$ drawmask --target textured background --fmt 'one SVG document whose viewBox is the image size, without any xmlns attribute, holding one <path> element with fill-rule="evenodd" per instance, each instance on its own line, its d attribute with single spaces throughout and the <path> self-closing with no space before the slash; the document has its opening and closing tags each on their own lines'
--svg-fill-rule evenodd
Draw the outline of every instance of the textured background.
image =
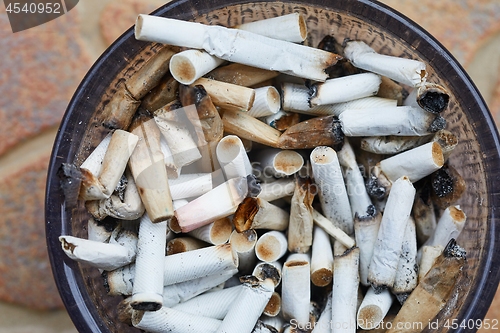
<svg viewBox="0 0 500 333">
<path fill-rule="evenodd" d="M 43 205 L 46 171 L 52 145 L 60 120 L 69 101 L 81 79 L 103 50 L 124 31 L 133 24 L 138 13 L 148 13 L 164 3 L 158 0 L 83 0 L 67 14 L 44 25 L 14 34 L 11 32 L 4 6 L 0 4 L 0 48 L 3 57 L 0 66 L 0 209 L 2 216 L 0 224 L 0 333 L 7 332 L 13 333 L 76 332 L 62 305 L 52 277 L 45 246 Z M 444 44 L 467 70 L 480 90 L 496 120 L 500 125 L 500 0 L 382 0 L 388 5 L 403 13 L 418 23 Z M 486 318 L 500 318 L 500 292 L 497 296 Z"/>
</svg>

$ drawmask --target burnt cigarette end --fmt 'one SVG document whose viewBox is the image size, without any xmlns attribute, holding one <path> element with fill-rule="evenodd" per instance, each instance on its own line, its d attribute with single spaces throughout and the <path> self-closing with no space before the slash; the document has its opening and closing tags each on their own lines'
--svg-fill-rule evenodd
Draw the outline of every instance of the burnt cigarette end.
<svg viewBox="0 0 500 333">
<path fill-rule="evenodd" d="M 179 96 L 183 106 L 185 106 L 193 104 L 197 105 L 201 103 L 204 98 L 208 96 L 208 94 L 203 85 L 199 85 L 191 86 L 181 84 L 179 87 Z"/>
<path fill-rule="evenodd" d="M 409 296 L 411 294 L 407 292 L 404 293 L 400 293 L 396 295 L 396 297 L 398 301 L 401 305 L 403 305 Z"/>
<path fill-rule="evenodd" d="M 329 52 L 338 53 L 340 54 L 343 51 L 341 46 L 332 35 L 327 35 L 318 43 L 318 48 Z"/>
<path fill-rule="evenodd" d="M 118 320 L 121 322 L 130 326 L 132 326 L 132 318 L 133 310 L 130 304 L 130 298 L 126 298 L 118 303 L 116 311 L 118 315 Z"/>
<path fill-rule="evenodd" d="M 247 181 L 247 185 L 248 191 L 247 197 L 254 198 L 255 198 L 260 194 L 261 190 L 260 182 L 259 184 L 255 175 L 251 174 L 246 177 Z"/>
<path fill-rule="evenodd" d="M 71 207 L 76 206 L 78 199 L 82 178 L 82 174 L 80 170 L 76 165 L 67 163 L 63 163 L 59 169 L 57 173 L 60 180 L 60 186 L 63 192 L 67 205 L 67 206 Z"/>
<path fill-rule="evenodd" d="M 242 232 L 250 229 L 254 217 L 257 213 L 259 209 L 258 202 L 256 198 L 248 197 L 241 202 L 236 211 L 233 218 L 233 223 L 237 232 Z"/>
<path fill-rule="evenodd" d="M 246 283 L 252 286 L 253 287 L 258 287 L 260 284 L 260 279 L 252 275 L 243 275 L 245 276 L 241 276 L 239 279 L 241 283 Z"/>
<path fill-rule="evenodd" d="M 448 164 L 445 164 L 444 166 L 432 174 L 430 178 L 431 182 L 432 192 L 431 197 L 435 204 L 440 208 L 445 209 L 457 201 L 463 194 L 466 188 L 466 183 L 462 176 L 452 167 Z"/>
<path fill-rule="evenodd" d="M 449 100 L 449 95 L 436 91 L 431 91 L 424 93 L 418 101 L 418 104 L 425 110 L 432 113 L 437 114 L 441 113 L 447 107 Z"/>
<path fill-rule="evenodd" d="M 434 193 L 438 198 L 444 197 L 452 193 L 454 189 L 453 182 L 452 178 L 451 178 L 449 173 L 448 173 L 446 168 L 441 168 L 434 173 L 431 177 L 431 182 Z"/>
<path fill-rule="evenodd" d="M 140 302 L 136 303 L 132 302 L 131 305 L 131 306 L 134 310 L 145 311 L 157 311 L 162 308 L 162 304 L 155 302 Z"/>
<path fill-rule="evenodd" d="M 318 92 L 317 85 L 313 84 L 308 87 L 309 89 L 309 96 L 308 101 L 309 107 L 312 107 L 311 100 L 312 99 L 316 96 L 317 92 Z"/>
<path fill-rule="evenodd" d="M 466 259 L 466 250 L 458 245 L 455 239 L 453 237 L 448 243 L 443 251 L 443 255 L 446 257 L 451 258 L 461 258 Z"/>
<path fill-rule="evenodd" d="M 379 184 L 377 177 L 373 176 L 370 176 L 366 182 L 366 188 L 369 195 L 373 198 L 380 200 L 384 199 L 386 195 L 386 188 L 383 186 Z"/>
<path fill-rule="evenodd" d="M 441 116 L 437 116 L 432 122 L 428 129 L 429 132 L 434 133 L 445 128 L 446 124 L 446 119 Z"/>
<path fill-rule="evenodd" d="M 277 285 L 281 279 L 281 274 L 279 270 L 273 265 L 266 263 L 265 263 L 260 266 L 258 277 L 261 280 L 271 279 L 275 285 Z"/>
<path fill-rule="evenodd" d="M 332 147 L 335 151 L 339 151 L 342 149 L 344 142 L 345 135 L 342 129 L 342 125 L 340 121 L 335 117 L 332 124 L 332 136 L 333 140 L 335 143 Z"/>
<path fill-rule="evenodd" d="M 103 279 L 103 285 L 105 289 L 107 294 L 109 294 L 111 290 L 109 285 L 108 278 L 108 271 L 103 271 L 101 275 Z"/>
<path fill-rule="evenodd" d="M 388 289 L 388 286 L 383 285 L 379 285 L 372 283 L 371 282 L 371 286 L 373 289 L 375 294 L 377 294 L 377 295 L 381 293 L 386 289 Z"/>
</svg>

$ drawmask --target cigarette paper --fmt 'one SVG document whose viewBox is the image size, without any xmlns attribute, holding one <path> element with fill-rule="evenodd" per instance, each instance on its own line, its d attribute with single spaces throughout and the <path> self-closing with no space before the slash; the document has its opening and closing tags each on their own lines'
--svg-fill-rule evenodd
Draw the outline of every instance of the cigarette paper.
<svg viewBox="0 0 500 333">
<path fill-rule="evenodd" d="M 227 180 L 238 177 L 245 177 L 252 173 L 252 167 L 244 146 L 240 138 L 235 135 L 226 135 L 217 145 L 216 152 L 219 163 Z"/>
<path fill-rule="evenodd" d="M 158 333 L 165 332 L 188 333 L 202 332 L 213 333 L 218 332 L 218 329 L 221 324 L 221 321 L 216 319 L 194 315 L 166 307 L 163 307 L 157 311 L 137 311 L 132 314 L 132 324 L 137 328 L 149 332 Z M 189 322 L 189 326 L 185 324 Z"/>
<path fill-rule="evenodd" d="M 227 272 L 238 268 L 238 259 L 231 244 L 222 244 L 224 245 L 211 246 L 198 249 L 166 256 L 162 257 L 165 268 L 163 272 L 163 285 L 168 285 L 208 276 L 223 272 Z"/>
<path fill-rule="evenodd" d="M 418 277 L 418 281 L 422 281 L 426 275 L 435 263 L 437 258 L 443 253 L 444 247 L 440 245 L 432 246 L 427 245 L 423 245 L 419 251 L 420 255 L 419 268 Z"/>
<path fill-rule="evenodd" d="M 344 56 L 349 59 L 354 66 L 364 70 L 386 76 L 400 83 L 413 87 L 417 86 L 425 82 L 427 74 L 425 64 L 420 61 L 398 57 L 379 54 L 373 49 L 362 41 L 348 41 L 344 49 Z"/>
<path fill-rule="evenodd" d="M 290 216 L 288 230 L 288 249 L 292 252 L 304 253 L 308 252 L 312 244 L 313 224 L 313 211 L 312 202 L 313 202 L 316 190 L 310 178 L 303 178 L 297 177 L 296 185 L 294 193 L 291 199 Z"/>
<path fill-rule="evenodd" d="M 369 286 L 368 276 L 369 266 L 371 262 L 375 245 L 377 240 L 378 233 L 382 217 L 383 216 L 379 213 L 374 216 L 358 217 L 360 216 L 354 218 L 354 226 L 356 243 L 360 251 L 359 265 L 360 277 L 360 283 L 364 286 Z"/>
<path fill-rule="evenodd" d="M 360 328 L 365 330 L 372 329 L 378 327 L 384 318 L 387 314 L 393 302 L 393 297 L 390 291 L 386 289 L 379 293 L 380 294 L 375 293 L 374 288 L 369 288 L 365 296 L 357 313 L 357 322 Z"/>
<path fill-rule="evenodd" d="M 159 84 L 148 93 L 144 97 L 141 102 L 141 108 L 143 108 L 151 113 L 157 110 L 173 101 L 177 98 L 177 93 L 179 82 L 169 75 L 165 75 L 162 79 Z"/>
<path fill-rule="evenodd" d="M 238 297 L 242 290 L 242 285 L 231 287 L 217 291 L 205 293 L 195 297 L 185 302 L 180 303 L 172 307 L 173 309 L 199 316 L 207 317 L 222 320 L 226 315 L 230 307 L 236 298 Z"/>
<path fill-rule="evenodd" d="M 259 198 L 269 202 L 269 201 L 273 201 L 288 196 L 292 196 L 294 192 L 295 188 L 295 178 L 283 178 L 276 181 L 268 183 L 261 183 L 261 191 L 257 198 Z"/>
<path fill-rule="evenodd" d="M 415 182 L 432 173 L 443 166 L 444 162 L 441 146 L 435 142 L 431 142 L 418 147 L 380 161 L 380 169 L 389 180 L 393 182 L 403 176 L 407 176 L 411 182 Z"/>
<path fill-rule="evenodd" d="M 181 104 L 176 100 L 155 111 L 154 115 L 154 119 L 170 151 L 175 167 L 179 169 L 196 161 L 201 158 L 201 154 L 198 148 L 197 142 L 195 141 L 196 135 L 193 129 L 188 125 L 189 121 L 187 115 L 187 109 L 183 108 Z"/>
<path fill-rule="evenodd" d="M 374 288 L 393 287 L 399 260 L 402 250 L 402 245 L 406 228 L 414 199 L 415 193 L 415 189 L 410 181 L 407 177 L 402 177 L 395 181 L 390 192 L 380 226 L 371 262 L 369 267 L 368 280 Z"/>
<path fill-rule="evenodd" d="M 182 199 L 191 198 L 200 196 L 212 190 L 212 173 L 199 173 L 197 174 L 181 174 L 178 178 L 174 179 L 169 179 L 169 186 L 171 194 L 173 200 L 177 200 Z"/>
<path fill-rule="evenodd" d="M 276 287 L 280 284 L 282 277 L 282 264 L 278 261 L 273 262 L 260 262 L 256 264 L 253 270 L 252 275 L 256 277 L 260 280 L 263 281 L 267 279 L 271 279 Z"/>
<path fill-rule="evenodd" d="M 248 189 L 247 181 L 246 177 L 237 177 L 229 180 L 183 206 L 175 211 L 175 217 L 178 225 L 182 232 L 188 232 L 205 225 L 215 220 L 226 217 L 234 213 L 239 205 L 247 195 Z"/>
<path fill-rule="evenodd" d="M 317 322 L 315 324 L 313 329 L 311 333 L 331 333 L 332 331 L 331 323 L 332 317 L 332 294 L 330 293 L 328 294 L 326 303 Z"/>
<path fill-rule="evenodd" d="M 260 83 L 271 79 L 279 75 L 279 72 L 267 70 L 250 66 L 240 64 L 236 63 L 231 63 L 224 66 L 219 67 L 208 73 L 207 77 L 215 80 L 234 84 L 246 87 L 250 87 Z"/>
<path fill-rule="evenodd" d="M 406 227 L 402 245 L 402 249 L 399 261 L 395 280 L 391 290 L 393 294 L 395 294 L 401 304 L 405 301 L 408 295 L 414 290 L 417 285 L 418 281 L 417 247 L 415 223 L 412 217 L 410 216 Z"/>
<path fill-rule="evenodd" d="M 459 205 L 455 205 L 447 208 L 442 214 L 438 222 L 435 230 L 428 240 L 424 245 L 435 246 L 439 245 L 444 247 L 452 239 L 457 239 L 464 227 L 467 218 L 465 213 L 461 210 Z"/>
<path fill-rule="evenodd" d="M 282 272 L 282 314 L 286 320 L 294 319 L 298 325 L 305 326 L 309 321 L 309 306 L 311 297 L 310 288 L 310 260 L 308 255 L 295 253 L 289 256 L 284 264 Z"/>
<path fill-rule="evenodd" d="M 346 136 L 383 136 L 387 135 L 408 136 L 421 136 L 431 134 L 439 130 L 443 129 L 446 123 L 442 117 L 436 116 L 421 109 L 410 106 L 396 106 L 398 107 L 384 108 L 356 109 L 345 110 L 338 118 L 342 124 L 342 130 Z"/>
<path fill-rule="evenodd" d="M 102 123 L 104 127 L 112 129 L 121 129 L 126 130 L 129 126 L 140 104 L 140 101 L 135 99 L 125 86 L 125 84 L 120 84 L 116 92 L 112 96 L 108 104 L 105 105 L 102 111 L 103 117 L 103 122 Z"/>
<path fill-rule="evenodd" d="M 353 234 L 353 220 L 349 200 L 337 154 L 331 147 L 319 146 L 312 151 L 310 157 L 315 183 L 318 187 L 318 194 L 323 212 L 326 218 L 334 222 L 340 228 L 349 235 Z"/>
<path fill-rule="evenodd" d="M 166 254 L 169 255 L 196 250 L 208 246 L 206 243 L 195 238 L 189 237 L 177 237 L 172 239 L 167 242 L 166 250 Z"/>
<path fill-rule="evenodd" d="M 297 113 L 280 110 L 277 113 L 260 119 L 263 120 L 262 121 L 273 128 L 279 131 L 284 131 L 288 129 L 288 128 L 297 124 L 300 122 L 300 115 Z"/>
<path fill-rule="evenodd" d="M 91 241 L 95 241 L 105 243 L 107 243 L 112 234 L 113 230 L 109 230 L 106 225 L 97 223 L 95 219 L 93 218 L 89 218 L 87 224 L 88 237 L 87 238 Z"/>
<path fill-rule="evenodd" d="M 255 250 L 256 255 L 259 260 L 266 262 L 273 262 L 278 260 L 286 254 L 288 245 L 286 236 L 283 232 L 275 231 L 268 231 L 260 236 L 256 243 Z"/>
<path fill-rule="evenodd" d="M 426 111 L 431 113 L 438 114 L 445 110 L 447 108 L 449 100 L 449 93 L 446 88 L 440 85 L 435 83 L 426 82 L 421 85 L 415 88 L 408 96 L 404 101 L 404 105 L 415 105 L 420 107 Z"/>
<path fill-rule="evenodd" d="M 234 26 L 232 28 L 240 29 L 248 31 L 275 39 L 297 43 L 303 42 L 307 36 L 307 26 L 304 17 L 298 13 L 292 13 L 287 15 L 283 15 L 275 17 L 242 24 Z"/>
<path fill-rule="evenodd" d="M 247 197 L 240 204 L 234 214 L 233 221 L 236 231 L 241 232 L 251 229 L 257 229 L 284 230 L 289 226 L 290 214 L 285 210 L 260 198 L 255 198 Z"/>
<path fill-rule="evenodd" d="M 275 114 L 280 110 L 281 106 L 281 98 L 279 93 L 275 87 L 271 86 L 265 86 L 254 89 L 255 97 L 252 107 L 248 110 L 248 114 L 256 118 L 261 117 L 269 116 Z"/>
<path fill-rule="evenodd" d="M 149 217 L 154 223 L 163 221 L 167 221 L 173 217 L 173 210 L 172 201 L 168 184 L 168 177 L 164 162 L 164 157 L 161 151 L 160 144 L 160 132 L 154 120 L 144 116 L 137 119 L 132 126 L 131 132 L 139 137 L 137 145 L 129 159 L 129 167 L 131 171 L 146 211 Z"/>
<path fill-rule="evenodd" d="M 351 248 L 355 245 L 355 241 L 346 233 L 340 228 L 335 226 L 334 222 L 331 221 L 314 209 L 312 213 L 314 222 L 319 226 L 326 232 L 335 239 L 341 244 L 347 248 Z"/>
<path fill-rule="evenodd" d="M 378 136 L 366 137 L 362 138 L 360 144 L 360 148 L 366 151 L 378 154 L 394 154 L 398 153 L 403 152 L 429 142 L 433 138 L 429 135 L 423 136 Z"/>
<path fill-rule="evenodd" d="M 200 78 L 223 63 L 223 60 L 211 55 L 204 51 L 198 50 L 185 50 L 172 56 L 170 60 L 170 71 L 173 77 L 181 84 L 189 85 L 195 82 L 199 78 Z"/>
<path fill-rule="evenodd" d="M 311 88 L 311 97 L 309 101 L 311 106 L 323 105 L 346 102 L 365 97 L 376 95 L 378 91 L 381 81 L 380 76 L 372 73 L 361 73 L 327 80 L 323 83 L 318 83 Z"/>
<path fill-rule="evenodd" d="M 334 262 L 334 272 L 332 294 L 332 331 L 337 332 L 356 332 L 356 319 L 359 278 L 358 267 L 359 269 L 359 249 L 354 247 L 341 256 L 335 257 Z"/>
<path fill-rule="evenodd" d="M 291 150 L 285 150 L 273 148 L 264 148 L 255 155 L 253 161 L 257 163 L 265 177 L 274 177 L 278 178 L 292 175 L 299 171 L 303 167 L 304 163 L 303 157 L 298 152 Z"/>
<path fill-rule="evenodd" d="M 453 239 L 446 247 L 442 255 L 440 255 L 431 269 L 410 295 L 394 319 L 392 328 L 387 331 L 388 333 L 401 332 L 408 332 L 417 333 L 422 331 L 428 324 L 445 306 L 455 286 L 458 277 L 461 273 L 465 260 L 465 251 L 457 245 Z M 402 330 L 397 328 L 403 327 L 405 322 L 410 322 L 414 323 L 411 329 Z M 418 307 L 419 311 L 415 311 Z"/>
<path fill-rule="evenodd" d="M 250 229 L 242 232 L 233 231 L 230 237 L 229 242 L 237 255 L 239 264 L 238 267 L 240 273 L 246 274 L 251 272 L 255 265 L 256 259 L 255 248 L 258 237 L 256 232 L 254 229 Z"/>
<path fill-rule="evenodd" d="M 274 291 L 274 284 L 269 280 L 261 281 L 255 280 L 243 283 L 242 291 L 230 308 L 228 312 L 217 331 L 221 333 L 251 333 L 253 329 Z"/>
<path fill-rule="evenodd" d="M 333 254 L 332 245 L 330 241 L 330 237 L 319 225 L 314 227 L 312 250 L 311 255 L 311 281 L 315 286 L 324 287 L 331 283 L 333 276 Z"/>
<path fill-rule="evenodd" d="M 139 40 L 152 41 L 161 43 L 198 49 L 203 49 L 213 55 L 225 60 L 265 69 L 279 71 L 284 73 L 317 81 L 325 81 L 327 75 L 324 70 L 333 65 L 342 57 L 336 54 L 305 46 L 266 37 L 242 30 L 225 28 L 220 26 L 208 26 L 196 23 L 140 14 L 137 19 L 135 27 L 135 37 Z M 188 39 L 184 38 L 186 34 L 192 37 Z M 184 31 L 184 34 L 178 34 L 178 31 Z"/>
<path fill-rule="evenodd" d="M 249 111 L 253 106 L 255 98 L 255 90 L 250 88 L 205 78 L 200 78 L 194 82 L 193 85 L 202 85 L 205 89 L 215 105 L 226 110 L 241 111 Z"/>
<path fill-rule="evenodd" d="M 110 143 L 113 132 L 111 132 L 106 135 L 83 162 L 80 166 L 81 169 L 85 169 L 89 172 L 97 177 L 100 174 L 103 160 Z"/>
<path fill-rule="evenodd" d="M 281 135 L 281 132 L 255 118 L 243 112 L 233 111 L 223 111 L 222 119 L 224 126 L 224 131 L 239 136 L 239 137 L 263 144 L 272 147 L 278 147 L 278 141 Z"/>
<path fill-rule="evenodd" d="M 228 217 L 224 217 L 199 228 L 193 230 L 188 233 L 190 235 L 205 242 L 215 245 L 223 244 L 227 242 L 232 232 L 232 220 Z"/>
<path fill-rule="evenodd" d="M 68 257 L 78 262 L 84 263 L 103 270 L 113 270 L 131 263 L 136 258 L 137 237 L 131 232 L 123 231 L 119 233 L 119 240 L 115 243 L 104 243 L 100 241 L 95 241 L 69 236 L 60 236 L 59 239 L 62 249 Z"/>
<path fill-rule="evenodd" d="M 140 220 L 140 224 L 135 265 L 135 271 L 132 294 L 131 306 L 136 310 L 155 311 L 161 309 L 163 302 L 163 278 L 165 266 L 164 263 L 166 242 L 167 226 L 167 222 L 160 222 L 154 223 L 146 213 Z"/>
</svg>

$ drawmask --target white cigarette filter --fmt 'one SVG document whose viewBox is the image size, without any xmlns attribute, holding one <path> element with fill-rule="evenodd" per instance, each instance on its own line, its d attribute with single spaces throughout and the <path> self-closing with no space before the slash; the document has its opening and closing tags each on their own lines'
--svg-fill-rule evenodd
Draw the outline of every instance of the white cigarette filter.
<svg viewBox="0 0 500 333">
<path fill-rule="evenodd" d="M 431 134 L 445 128 L 446 122 L 442 117 L 431 114 L 421 109 L 409 106 L 396 106 L 396 107 L 360 109 L 352 109 L 346 110 L 338 116 L 342 126 L 343 133 L 347 136 L 384 136 L 388 135 L 403 136 L 422 136 Z"/>
<path fill-rule="evenodd" d="M 278 230 L 282 231 L 289 227 L 290 215 L 287 210 L 285 210 L 260 198 L 246 197 L 239 206 L 233 216 L 233 221 L 236 231 L 241 232 L 251 229 L 261 229 Z"/>
<path fill-rule="evenodd" d="M 163 284 L 165 250 L 166 246 L 167 222 L 161 222 L 153 223 L 146 213 L 140 220 L 139 235 L 135 265 L 135 273 L 132 294 L 131 306 L 136 310 L 153 311 L 159 310 L 163 304 Z"/>
<path fill-rule="evenodd" d="M 78 262 L 84 263 L 103 270 L 113 270 L 117 268 L 122 267 L 132 262 L 136 258 L 137 244 L 137 236 L 131 232 L 123 231 L 118 234 L 119 239 L 112 243 L 104 243 L 100 241 L 96 241 L 69 236 L 60 236 L 59 239 L 62 249 L 68 257 Z"/>
<path fill-rule="evenodd" d="M 175 216 L 179 227 L 182 232 L 188 232 L 200 227 L 208 224 L 215 220 L 226 217 L 234 213 L 239 205 L 247 195 L 248 189 L 246 177 L 237 177 L 229 180 L 181 207 L 175 211 Z"/>
<path fill-rule="evenodd" d="M 256 277 L 260 280 L 263 281 L 267 279 L 271 279 L 274 283 L 275 287 L 276 287 L 280 284 L 282 276 L 282 264 L 278 261 L 273 262 L 260 262 L 256 264 L 253 270 L 252 275 Z"/>
<path fill-rule="evenodd" d="M 415 182 L 437 170 L 443 166 L 444 162 L 441 146 L 435 142 L 431 142 L 421 146 L 385 159 L 379 162 L 380 169 L 389 180 L 393 182 L 403 176 L 407 176 L 411 182 Z"/>
<path fill-rule="evenodd" d="M 381 81 L 380 76 L 372 73 L 361 73 L 327 80 L 323 83 L 316 84 L 311 90 L 311 96 L 309 101 L 311 106 L 323 105 L 346 102 L 369 96 L 373 96 L 377 94 Z"/>
<path fill-rule="evenodd" d="M 276 39 L 297 43 L 303 42 L 307 36 L 307 26 L 304 17 L 298 13 L 291 13 L 291 14 L 279 16 L 271 18 L 238 25 L 233 27 L 234 28 L 249 31 L 261 35 Z"/>
<path fill-rule="evenodd" d="M 198 49 L 203 49 L 212 55 L 228 61 L 239 63 L 264 69 L 272 70 L 317 81 L 326 81 L 327 75 L 324 70 L 333 65 L 340 59 L 338 55 L 314 48 L 274 39 L 237 29 L 231 29 L 218 26 L 209 26 L 196 23 L 140 14 L 137 19 L 135 27 L 135 39 Z M 179 31 L 184 31 L 180 35 Z M 186 35 L 191 37 L 186 39 Z"/>
<path fill-rule="evenodd" d="M 223 320 L 232 304 L 241 292 L 243 287 L 242 285 L 231 287 L 212 292 L 205 293 L 195 297 L 185 302 L 180 303 L 172 307 L 173 309 L 199 316 L 200 316 Z"/>
<path fill-rule="evenodd" d="M 221 324 L 221 321 L 216 319 L 194 315 L 166 307 L 163 307 L 157 311 L 135 311 L 132 316 L 132 323 L 136 328 L 150 332 L 158 333 L 165 332 L 188 333 L 203 332 L 210 333 L 214 333 L 218 332 L 218 328 Z"/>
<path fill-rule="evenodd" d="M 171 194 L 173 200 L 192 198 L 198 197 L 208 192 L 213 189 L 212 177 L 212 173 L 198 173 L 194 174 L 180 174 L 177 178 L 173 179 L 169 179 L 169 186 Z"/>
<path fill-rule="evenodd" d="M 393 183 L 382 218 L 371 262 L 369 267 L 368 280 L 376 290 L 387 287 L 393 287 L 395 279 L 403 243 L 405 231 L 411 211 L 415 194 L 415 189 L 410 181 L 407 177 L 401 177 Z"/>
<path fill-rule="evenodd" d="M 354 66 L 364 70 L 379 74 L 390 78 L 397 82 L 413 87 L 417 86 L 425 82 L 427 75 L 425 63 L 416 60 L 380 54 L 362 41 L 348 41 L 344 49 L 344 55 Z"/>
<path fill-rule="evenodd" d="M 355 247 L 340 256 L 336 256 L 334 260 L 334 272 L 332 294 L 332 332 L 355 333 L 357 325 L 356 320 L 357 302 L 358 298 L 359 276 L 358 270 L 359 268 L 359 248 Z"/>
<path fill-rule="evenodd" d="M 315 224 L 319 226 L 339 243 L 343 245 L 347 249 L 353 247 L 356 243 L 354 239 L 338 227 L 336 227 L 332 221 L 328 219 L 316 210 L 314 208 L 312 214 Z"/>
<path fill-rule="evenodd" d="M 263 86 L 255 89 L 255 98 L 252 107 L 248 110 L 248 114 L 256 118 L 269 116 L 275 114 L 280 110 L 281 106 L 281 99 L 280 95 L 278 91 L 275 87 L 271 86 Z"/>
<path fill-rule="evenodd" d="M 229 242 L 236 254 L 237 255 L 239 264 L 238 267 L 240 273 L 245 274 L 250 273 L 254 267 L 256 260 L 255 248 L 258 238 L 257 233 L 254 229 L 250 229 L 242 232 L 233 231 L 230 237 Z"/>
<path fill-rule="evenodd" d="M 267 178 L 272 177 L 280 177 L 289 176 L 295 174 L 303 167 L 304 163 L 303 157 L 298 152 L 291 150 L 285 150 L 273 148 L 266 148 L 261 150 L 255 155 L 254 162 L 262 171 L 263 177 Z"/>
<path fill-rule="evenodd" d="M 445 247 L 452 238 L 457 239 L 464 227 L 467 218 L 466 215 L 460 207 L 459 205 L 448 207 L 442 214 L 438 221 L 436 228 L 434 232 L 425 244 L 431 246 L 437 246 L 437 245 Z"/>
<path fill-rule="evenodd" d="M 217 158 L 225 176 L 226 181 L 227 180 L 238 177 L 245 177 L 248 175 L 252 174 L 252 166 L 242 141 L 237 135 L 226 135 L 217 145 L 216 152 Z"/>
<path fill-rule="evenodd" d="M 417 285 L 418 281 L 417 247 L 417 241 L 415 223 L 414 219 L 410 216 L 408 220 L 402 245 L 402 249 L 399 261 L 396 275 L 393 287 L 391 288 L 392 293 L 396 295 L 400 303 L 404 303 L 408 295 L 414 290 Z"/>
<path fill-rule="evenodd" d="M 359 264 L 360 278 L 360 283 L 365 286 L 370 286 L 368 279 L 369 266 L 371 262 L 375 246 L 382 217 L 383 216 L 379 213 L 374 216 L 358 217 L 354 219 L 354 224 L 356 245 L 360 248 L 360 260 Z"/>
<path fill-rule="evenodd" d="M 204 51 L 198 50 L 186 50 L 173 55 L 170 61 L 170 72 L 175 79 L 182 84 L 189 85 L 212 70 L 223 64 L 224 60 L 211 55 Z"/>
<path fill-rule="evenodd" d="M 298 325 L 305 326 L 309 321 L 309 311 L 311 295 L 310 288 L 310 257 L 306 254 L 295 253 L 290 255 L 284 263 L 282 273 L 282 314 L 286 320 L 295 320 Z"/>
<path fill-rule="evenodd" d="M 238 258 L 231 244 L 222 244 L 224 245 L 211 246 L 199 249 L 166 256 L 162 257 L 165 269 L 162 273 L 163 278 L 162 281 L 163 285 L 168 285 L 208 276 L 237 269 L 239 263 Z"/>
<path fill-rule="evenodd" d="M 204 226 L 193 230 L 188 233 L 190 235 L 205 242 L 215 245 L 225 244 L 228 241 L 233 229 L 233 226 L 230 217 L 226 217 L 217 220 L 208 224 Z"/>
<path fill-rule="evenodd" d="M 318 187 L 318 193 L 323 213 L 327 219 L 331 220 L 335 225 L 340 228 L 350 236 L 353 232 L 353 220 L 349 200 L 337 154 L 331 147 L 323 146 L 315 148 L 310 155 L 310 159 L 315 183 Z"/>
<path fill-rule="evenodd" d="M 255 246 L 255 252 L 258 259 L 265 262 L 273 262 L 278 260 L 286 254 L 288 245 L 287 239 L 284 233 L 279 231 L 268 231 L 260 236 Z"/>
<path fill-rule="evenodd" d="M 377 328 L 387 314 L 393 302 L 393 297 L 390 291 L 386 289 L 381 292 L 377 294 L 373 288 L 369 288 L 365 295 L 357 313 L 357 322 L 360 328 L 367 330 Z"/>
<path fill-rule="evenodd" d="M 242 291 L 230 307 L 228 312 L 217 331 L 220 333 L 251 333 L 260 316 L 261 316 L 274 291 L 274 283 L 270 280 L 260 281 L 254 278 L 254 279 L 249 278 L 243 284 Z"/>
<path fill-rule="evenodd" d="M 171 103 L 154 112 L 154 119 L 171 154 L 175 167 L 179 169 L 196 161 L 201 159 L 201 154 L 198 148 L 198 145 L 195 140 L 197 137 L 195 131 L 191 126 L 187 115 L 188 109 L 182 107 L 180 103 L 176 100 Z"/>
<path fill-rule="evenodd" d="M 315 225 L 313 233 L 313 240 L 311 256 L 311 281 L 315 286 L 324 287 L 331 283 L 333 278 L 333 250 L 329 234 L 324 231 L 321 227 Z"/>
</svg>

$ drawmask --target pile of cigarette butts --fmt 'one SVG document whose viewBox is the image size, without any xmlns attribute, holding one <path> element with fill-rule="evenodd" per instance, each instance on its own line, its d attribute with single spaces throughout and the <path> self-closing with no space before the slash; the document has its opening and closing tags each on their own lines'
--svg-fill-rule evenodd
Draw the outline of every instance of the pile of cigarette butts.
<svg viewBox="0 0 500 333">
<path fill-rule="evenodd" d="M 343 36 L 325 36 L 317 47 L 306 46 L 307 26 L 302 14 L 294 13 L 228 28 L 140 14 L 134 27 L 137 40 L 158 43 L 155 54 L 121 85 L 103 111 L 103 126 L 110 131 L 81 164 L 63 164 L 62 186 L 78 183 L 77 192 L 91 216 L 88 221 L 88 239 L 60 235 L 63 250 L 70 258 L 100 270 L 109 295 L 123 298 L 117 310 L 119 320 L 147 332 L 355 332 L 360 329 L 374 332 L 383 321 L 393 323 L 387 332 L 419 332 L 446 306 L 465 261 L 465 252 L 455 241 L 464 227 L 466 215 L 456 203 L 466 188 L 463 178 L 447 161 L 458 141 L 456 136 L 447 130 L 442 112 L 447 109 L 450 96 L 445 87 L 427 81 L 426 64 L 420 61 L 378 53 L 362 41 L 335 39 Z M 407 322 L 423 323 L 420 329 L 408 328 Z"/>
</svg>

